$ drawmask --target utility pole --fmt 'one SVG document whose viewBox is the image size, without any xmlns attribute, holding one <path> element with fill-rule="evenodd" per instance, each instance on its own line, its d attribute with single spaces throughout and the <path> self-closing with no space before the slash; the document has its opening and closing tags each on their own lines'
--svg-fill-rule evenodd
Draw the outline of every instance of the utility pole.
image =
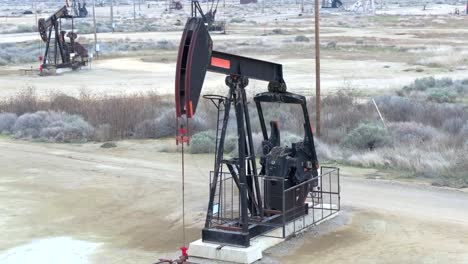
<svg viewBox="0 0 468 264">
<path fill-rule="evenodd" d="M 33 8 L 35 16 L 34 21 L 34 26 L 37 27 L 38 27 L 38 19 L 37 10 L 38 10 L 37 6 L 37 2 L 36 1 L 38 0 L 33 0 Z M 42 53 L 42 46 L 43 42 L 39 37 L 39 42 L 37 43 L 39 43 L 38 47 L 39 49 L 39 53 Z"/>
<path fill-rule="evenodd" d="M 319 13 L 319 0 L 315 0 L 315 48 L 316 78 L 316 133 L 317 137 L 320 137 L 321 133 L 321 126 L 320 111 L 321 109 L 320 104 L 321 100 L 320 87 L 320 34 L 319 30 L 320 26 L 319 19 L 320 18 Z"/>
<path fill-rule="evenodd" d="M 33 3 L 33 7 L 32 7 L 34 11 L 35 16 L 34 21 L 34 25 L 37 26 L 38 26 L 38 22 L 37 9 L 37 3 L 36 1 L 38 0 L 33 0 L 32 5 Z"/>
<path fill-rule="evenodd" d="M 96 18 L 96 11 L 95 0 L 93 0 L 93 19 L 94 35 L 94 49 L 96 57 L 96 59 L 98 55 L 97 40 L 97 35 Z"/>
<path fill-rule="evenodd" d="M 134 20 L 134 24 L 136 24 L 136 5 L 135 1 L 137 0 L 133 0 L 133 12 Z"/>
<path fill-rule="evenodd" d="M 110 0 L 110 16 L 111 26 L 114 27 L 114 17 L 113 2 L 115 0 Z"/>
</svg>

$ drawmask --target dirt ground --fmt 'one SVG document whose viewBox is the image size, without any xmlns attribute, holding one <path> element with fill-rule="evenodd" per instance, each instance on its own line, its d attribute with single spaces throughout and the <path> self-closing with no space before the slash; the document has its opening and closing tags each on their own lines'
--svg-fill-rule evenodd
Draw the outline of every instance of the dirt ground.
<svg viewBox="0 0 468 264">
<path fill-rule="evenodd" d="M 34 143 L 0 139 L 0 202 L 3 206 L 0 210 L 0 263 L 9 263 L 17 257 L 13 249 L 36 240 L 67 237 L 99 245 L 87 255 L 90 263 L 152 263 L 161 257 L 175 257 L 181 244 L 180 177 L 180 153 L 162 153 L 157 151 L 160 141 L 122 141 L 113 149 L 102 149 L 99 144 L 70 145 Z M 343 168 L 342 189 L 343 213 L 330 222 L 284 244 L 268 251 L 261 263 L 307 263 L 311 260 L 328 263 L 466 263 L 468 259 L 468 192 L 442 189 L 420 184 L 400 183 L 384 180 L 372 180 L 370 176 L 382 174 L 376 170 L 352 169 Z M 188 240 L 198 240 L 203 223 L 208 191 L 208 172 L 212 166 L 212 157 L 208 155 L 187 155 L 186 159 L 187 179 L 186 187 L 189 229 Z"/>
</svg>

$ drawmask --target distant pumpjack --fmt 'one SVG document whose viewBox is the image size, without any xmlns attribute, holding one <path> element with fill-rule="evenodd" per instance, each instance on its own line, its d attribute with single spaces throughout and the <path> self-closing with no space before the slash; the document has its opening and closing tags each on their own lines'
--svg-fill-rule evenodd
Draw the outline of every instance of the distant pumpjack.
<svg viewBox="0 0 468 264">
<path fill-rule="evenodd" d="M 73 15 L 70 15 L 66 6 L 64 6 L 47 19 L 41 18 L 38 22 L 38 30 L 42 40 L 46 43 L 45 53 L 42 59 L 41 70 L 46 70 L 62 68 L 71 68 L 75 70 L 87 65 L 88 59 L 88 50 L 76 41 L 78 36 L 73 30 L 68 32 L 61 29 L 61 19 L 74 19 Z M 66 42 L 66 36 L 70 40 Z"/>
<path fill-rule="evenodd" d="M 177 0 L 172 0 L 170 5 L 170 9 L 175 10 L 182 10 L 183 8 L 183 6 L 181 2 Z"/>
<path fill-rule="evenodd" d="M 343 4 L 341 0 L 332 0 L 330 1 L 324 1 L 322 5 L 322 8 L 340 8 Z"/>
<path fill-rule="evenodd" d="M 73 0 L 71 4 L 70 4 L 68 0 L 67 5 L 67 7 L 71 8 L 74 17 L 84 18 L 88 16 L 88 11 L 86 7 L 86 3 L 85 1 Z"/>
<path fill-rule="evenodd" d="M 203 21 L 207 27 L 208 31 L 213 32 L 215 32 L 213 31 L 225 33 L 225 21 L 216 21 L 216 16 L 218 4 L 219 4 L 219 0 L 217 0 L 216 5 L 215 7 L 214 3 L 214 0 L 213 1 L 210 9 L 208 12 L 204 13 L 199 2 L 200 1 L 192 0 L 191 18 L 198 17 L 199 14 L 203 20 Z"/>
</svg>

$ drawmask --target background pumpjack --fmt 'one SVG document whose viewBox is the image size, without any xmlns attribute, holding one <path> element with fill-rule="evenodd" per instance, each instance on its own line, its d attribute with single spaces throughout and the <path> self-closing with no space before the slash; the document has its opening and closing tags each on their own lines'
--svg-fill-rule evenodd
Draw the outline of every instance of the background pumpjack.
<svg viewBox="0 0 468 264">
<path fill-rule="evenodd" d="M 82 66 L 86 66 L 88 61 L 88 53 L 87 49 L 77 42 L 77 34 L 72 30 L 68 32 L 63 30 L 61 20 L 64 19 L 68 19 L 72 20 L 72 28 L 74 16 L 69 14 L 67 6 L 63 6 L 47 19 L 41 18 L 38 22 L 38 30 L 42 40 L 46 43 L 41 69 L 48 70 L 52 69 L 65 68 L 79 69 Z M 65 41 L 67 37 L 70 41 Z"/>
</svg>

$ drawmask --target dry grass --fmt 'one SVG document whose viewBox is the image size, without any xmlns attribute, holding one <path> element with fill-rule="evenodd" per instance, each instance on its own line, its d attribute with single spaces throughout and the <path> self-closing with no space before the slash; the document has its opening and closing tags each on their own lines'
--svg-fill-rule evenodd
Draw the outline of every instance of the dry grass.
<svg viewBox="0 0 468 264">
<path fill-rule="evenodd" d="M 155 92 L 151 92 L 129 95 L 122 94 L 117 96 L 97 95 L 82 90 L 78 98 L 71 97 L 60 93 L 53 93 L 45 99 L 39 98 L 35 92 L 34 88 L 28 88 L 21 91 L 16 95 L 6 99 L 0 102 L 0 111 L 14 113 L 18 115 L 40 111 L 46 111 L 51 110 L 55 111 L 81 115 L 92 125 L 96 127 L 103 125 L 107 125 L 111 127 L 110 138 L 125 138 L 132 137 L 138 124 L 146 120 L 155 118 L 162 113 L 160 112 L 169 106 L 169 102 Z"/>
<path fill-rule="evenodd" d="M 468 184 L 465 167 L 468 163 L 467 137 L 468 133 L 468 112 L 466 106 L 459 104 L 443 104 L 396 96 L 379 96 L 376 100 L 384 117 L 387 121 L 391 144 L 376 145 L 370 150 L 356 149 L 353 144 L 346 147 L 338 144 L 364 123 L 381 122 L 372 103 L 353 90 L 346 90 L 333 95 L 329 95 L 323 99 L 322 136 L 316 143 L 318 155 L 321 161 L 330 160 L 360 166 L 399 169 L 418 176 L 430 177 L 438 184 L 462 187 Z M 0 101 L 0 112 L 14 113 L 0 116 L 0 120 L 5 120 L 4 130 L 12 130 L 10 121 L 25 114 L 51 110 L 57 113 L 64 112 L 80 116 L 94 128 L 93 140 L 101 141 L 113 139 L 136 138 L 155 138 L 172 137 L 176 130 L 176 124 L 173 99 L 152 92 L 111 96 L 95 94 L 82 90 L 79 96 L 73 97 L 58 93 L 53 93 L 45 99 L 38 98 L 33 88 L 28 88 L 9 98 Z M 288 105 L 271 104 L 263 106 L 266 120 L 279 120 L 281 125 L 283 144 L 289 144 L 303 137 L 303 120 L 299 107 Z M 200 148 L 192 150 L 196 153 L 213 151 L 211 131 L 216 128 L 216 110 L 210 103 L 202 100 L 197 111 L 197 118 L 192 121 L 192 133 L 207 131 L 193 137 L 201 143 Z M 260 146 L 261 140 L 257 114 L 251 103 L 250 112 L 256 146 Z M 230 154 L 236 154 L 236 137 L 228 137 L 227 147 Z M 308 98 L 310 118 L 314 120 L 314 98 Z M 231 118 L 228 134 L 235 135 L 235 120 Z M 60 136 L 53 126 L 46 134 L 52 137 Z"/>
</svg>

